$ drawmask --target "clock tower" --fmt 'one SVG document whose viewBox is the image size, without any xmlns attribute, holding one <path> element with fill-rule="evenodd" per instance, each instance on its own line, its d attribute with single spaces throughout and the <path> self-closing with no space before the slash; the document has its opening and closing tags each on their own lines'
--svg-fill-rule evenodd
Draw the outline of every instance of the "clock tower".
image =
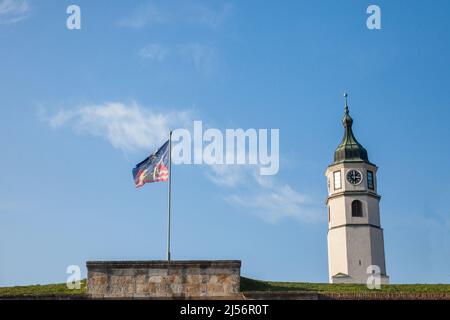
<svg viewBox="0 0 450 320">
<path fill-rule="evenodd" d="M 328 196 L 326 201 L 328 213 L 328 249 L 329 283 L 366 283 L 371 274 L 379 275 L 382 284 L 386 284 L 390 281 L 386 273 L 383 232 L 381 227 L 379 206 L 380 196 L 377 192 L 377 166 L 369 161 L 367 151 L 356 139 L 352 130 L 353 120 L 350 116 L 347 101 L 347 94 L 344 94 L 345 104 L 343 123 L 344 129 L 344 137 L 334 153 L 334 162 L 327 168 L 326 173 L 328 184 Z"/>
</svg>

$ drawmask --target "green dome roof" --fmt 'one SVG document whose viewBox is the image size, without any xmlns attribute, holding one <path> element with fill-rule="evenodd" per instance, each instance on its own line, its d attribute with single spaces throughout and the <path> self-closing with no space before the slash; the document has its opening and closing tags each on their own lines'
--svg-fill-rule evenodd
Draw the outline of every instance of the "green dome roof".
<svg viewBox="0 0 450 320">
<path fill-rule="evenodd" d="M 344 136 L 340 144 L 337 148 L 334 154 L 334 163 L 347 162 L 360 162 L 360 161 L 369 163 L 367 150 L 357 141 L 353 133 L 352 128 L 353 120 L 349 114 L 349 109 L 347 103 L 347 99 L 345 101 L 345 112 L 344 117 L 342 121 L 345 131 Z M 343 97 L 347 98 L 347 94 Z"/>
</svg>

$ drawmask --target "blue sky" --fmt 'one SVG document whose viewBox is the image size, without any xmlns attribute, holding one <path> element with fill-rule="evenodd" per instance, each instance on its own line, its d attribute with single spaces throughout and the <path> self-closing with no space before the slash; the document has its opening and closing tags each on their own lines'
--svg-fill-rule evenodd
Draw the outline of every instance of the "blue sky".
<svg viewBox="0 0 450 320">
<path fill-rule="evenodd" d="M 65 281 L 68 265 L 85 266 L 86 260 L 165 259 L 166 223 L 166 183 L 151 184 L 135 190 L 130 170 L 163 141 L 166 131 L 201 119 L 205 126 L 219 128 L 280 128 L 280 172 L 262 182 L 245 166 L 221 172 L 207 166 L 175 166 L 173 172 L 173 223 L 172 254 L 174 259 L 242 259 L 242 275 L 261 279 L 324 282 L 328 280 L 327 261 L 326 181 L 324 173 L 342 136 L 343 91 L 347 89 L 356 138 L 368 149 L 370 160 L 379 166 L 378 174 L 382 224 L 384 229 L 387 270 L 393 283 L 450 283 L 449 145 L 450 95 L 450 26 L 448 1 L 283 1 L 132 1 L 70 1 L 0 0 L 0 286 Z M 66 29 L 66 6 L 75 3 L 81 7 L 82 30 Z M 379 4 L 382 14 L 382 30 L 368 30 L 366 24 L 368 4 Z"/>
</svg>

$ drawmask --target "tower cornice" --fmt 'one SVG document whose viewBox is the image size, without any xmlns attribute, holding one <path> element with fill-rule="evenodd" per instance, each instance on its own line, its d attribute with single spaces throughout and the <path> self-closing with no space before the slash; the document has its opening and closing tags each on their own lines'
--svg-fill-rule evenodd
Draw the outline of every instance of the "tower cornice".
<svg viewBox="0 0 450 320">
<path fill-rule="evenodd" d="M 329 165 L 328 165 L 327 169 L 329 169 L 336 166 L 348 164 L 362 164 L 371 166 L 376 170 L 378 170 L 378 166 L 376 164 L 369 162 L 359 160 L 355 160 L 351 161 L 352 160 L 346 160 L 348 161 L 335 162 Z"/>
<path fill-rule="evenodd" d="M 336 226 L 329 228 L 328 232 L 332 230 L 339 229 L 339 228 L 358 227 L 369 227 L 381 230 L 383 230 L 384 229 L 380 227 L 382 226 L 372 224 L 364 223 L 355 223 L 353 224 L 344 224 Z"/>
</svg>

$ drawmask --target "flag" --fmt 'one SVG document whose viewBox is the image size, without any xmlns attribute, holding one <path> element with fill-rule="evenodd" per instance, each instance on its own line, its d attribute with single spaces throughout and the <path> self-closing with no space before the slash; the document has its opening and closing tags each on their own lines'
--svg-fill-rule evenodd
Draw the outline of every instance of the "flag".
<svg viewBox="0 0 450 320">
<path fill-rule="evenodd" d="M 164 145 L 160 147 L 157 151 L 138 164 L 136 166 L 132 171 L 133 176 L 136 187 L 140 187 L 147 183 L 167 181 L 169 177 L 169 171 L 168 167 L 169 157 L 169 140 Z"/>
</svg>

